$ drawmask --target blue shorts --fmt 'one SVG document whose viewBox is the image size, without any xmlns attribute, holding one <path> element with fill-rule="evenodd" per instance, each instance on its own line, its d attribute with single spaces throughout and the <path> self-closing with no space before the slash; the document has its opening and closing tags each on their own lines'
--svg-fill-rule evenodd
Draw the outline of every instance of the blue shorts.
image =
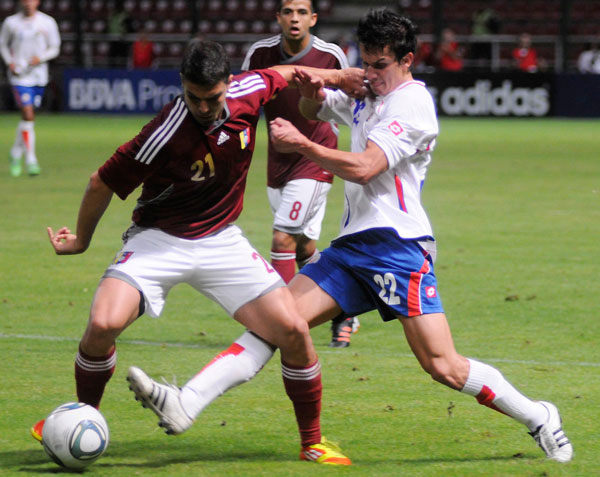
<svg viewBox="0 0 600 477">
<path fill-rule="evenodd" d="M 20 107 L 32 105 L 36 108 L 40 107 L 42 102 L 42 98 L 44 93 L 45 87 L 41 86 L 24 86 L 14 85 L 13 88 L 13 93 L 18 106 Z"/>
<path fill-rule="evenodd" d="M 439 295 L 431 257 L 419 244 L 417 240 L 402 240 L 394 229 L 378 228 L 339 238 L 322 252 L 318 261 L 308 264 L 299 272 L 309 277 L 337 302 L 347 316 L 353 316 L 377 309 L 384 321 L 395 320 L 399 314 L 408 317 L 424 314 L 444 313 Z"/>
</svg>

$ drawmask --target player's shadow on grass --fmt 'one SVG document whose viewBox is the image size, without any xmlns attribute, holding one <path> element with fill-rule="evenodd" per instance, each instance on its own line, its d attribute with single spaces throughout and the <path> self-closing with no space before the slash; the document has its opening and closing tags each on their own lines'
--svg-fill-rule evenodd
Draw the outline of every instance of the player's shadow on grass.
<svg viewBox="0 0 600 477">
<path fill-rule="evenodd" d="M 148 445 L 148 441 L 111 442 L 105 454 L 90 466 L 100 468 L 105 472 L 111 469 L 126 468 L 149 469 L 166 467 L 177 464 L 191 464 L 205 462 L 251 462 L 264 461 L 285 462 L 295 457 L 294 452 L 287 452 L 268 447 L 258 449 L 249 443 L 246 447 L 241 446 L 231 450 L 228 445 L 224 449 L 215 442 L 214 446 L 207 446 L 196 440 L 191 441 L 180 438 L 178 442 L 171 438 L 171 442 Z M 27 474 L 75 474 L 80 472 L 63 468 L 53 463 L 40 445 L 40 449 L 0 453 L 0 476 L 9 471 L 12 475 Z"/>
</svg>

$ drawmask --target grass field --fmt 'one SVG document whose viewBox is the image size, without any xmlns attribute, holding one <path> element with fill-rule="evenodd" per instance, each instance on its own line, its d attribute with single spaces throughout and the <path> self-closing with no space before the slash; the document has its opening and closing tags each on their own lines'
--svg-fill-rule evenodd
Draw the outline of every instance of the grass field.
<svg viewBox="0 0 600 477">
<path fill-rule="evenodd" d="M 323 434 L 341 444 L 355 464 L 347 469 L 325 468 L 297 461 L 298 439 L 292 408 L 283 390 L 277 355 L 252 382 L 231 391 L 207 408 L 193 428 L 182 436 L 169 437 L 157 428 L 155 416 L 135 402 L 125 382 L 127 367 L 138 364 L 154 377 L 176 378 L 180 385 L 241 333 L 242 328 L 211 302 L 184 286 L 173 291 L 161 319 L 140 318 L 118 341 L 118 367 L 101 406 L 110 426 L 111 442 L 106 455 L 85 471 L 86 475 L 97 476 L 256 476 L 354 475 L 359 476 L 600 476 L 600 333 L 598 325 L 600 278 L 600 159 L 597 137 L 600 121 L 445 119 L 423 197 L 438 240 L 438 284 L 460 353 L 497 365 L 506 377 L 530 397 L 554 401 L 561 410 L 565 429 L 575 448 L 575 459 L 567 465 L 548 462 L 520 424 L 478 405 L 475 400 L 435 384 L 420 369 L 407 346 L 398 323 L 383 324 L 374 312 L 361 317 L 362 327 L 346 351 L 327 348 L 330 332 L 325 326 L 312 331 L 324 370 Z M 82 256 L 56 257 L 47 241 L 45 226 L 74 226 L 79 202 L 89 176 L 122 142 L 130 138 L 149 118 L 40 115 L 37 122 L 38 151 L 43 173 L 39 178 L 10 178 L 6 161 L 0 169 L 0 357 L 0 475 L 28 476 L 61 473 L 29 435 L 29 426 L 58 405 L 74 399 L 73 361 L 97 281 L 120 245 L 120 234 L 128 225 L 136 194 L 124 203 L 115 198 L 97 230 L 90 249 Z M 264 130 L 260 133 L 240 224 L 256 247 L 268 258 L 271 218 L 265 192 Z M 331 193 L 320 248 L 336 235 L 342 206 L 342 183 L 338 179 Z M 8 152 L 18 117 L 14 114 L 0 115 L 0 151 Z M 348 130 L 343 130 L 343 146 L 348 143 Z"/>
</svg>

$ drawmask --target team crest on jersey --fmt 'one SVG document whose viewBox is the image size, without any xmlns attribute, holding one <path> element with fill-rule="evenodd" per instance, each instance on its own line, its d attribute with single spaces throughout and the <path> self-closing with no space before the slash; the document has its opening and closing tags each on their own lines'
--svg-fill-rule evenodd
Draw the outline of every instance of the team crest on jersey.
<svg viewBox="0 0 600 477">
<path fill-rule="evenodd" d="M 240 138 L 241 148 L 242 150 L 246 148 L 250 143 L 250 128 L 246 128 L 246 129 L 240 132 Z"/>
<path fill-rule="evenodd" d="M 437 293 L 436 288 L 435 286 L 429 286 L 425 288 L 425 290 L 426 296 L 429 298 L 433 298 L 437 297 Z"/>
<path fill-rule="evenodd" d="M 113 264 L 122 264 L 128 261 L 128 259 L 132 256 L 134 252 L 130 251 L 124 251 L 118 253 L 113 262 Z"/>
<path fill-rule="evenodd" d="M 388 128 L 397 136 L 399 135 L 403 132 L 403 128 L 401 126 L 397 121 L 393 121 L 392 123 L 388 125 Z"/>
<path fill-rule="evenodd" d="M 226 142 L 226 141 L 230 139 L 230 136 L 223 131 L 221 131 L 217 140 L 217 145 L 219 146 Z"/>
</svg>

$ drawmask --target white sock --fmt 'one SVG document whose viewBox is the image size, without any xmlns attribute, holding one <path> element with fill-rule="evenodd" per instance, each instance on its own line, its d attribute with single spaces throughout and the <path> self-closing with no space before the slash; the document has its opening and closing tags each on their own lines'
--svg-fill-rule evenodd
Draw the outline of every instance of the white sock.
<svg viewBox="0 0 600 477">
<path fill-rule="evenodd" d="M 15 134 L 15 138 L 12 148 L 11 146 L 10 154 L 12 158 L 19 158 L 23 155 L 24 149 L 23 139 L 22 132 L 22 125 L 24 121 L 19 121 L 16 128 Z"/>
<path fill-rule="evenodd" d="M 187 414 L 194 418 L 210 403 L 228 390 L 253 378 L 273 356 L 274 350 L 271 346 L 247 330 L 229 348 L 218 355 L 182 388 L 180 399 L 183 407 Z"/>
<path fill-rule="evenodd" d="M 22 140 L 25 150 L 25 160 L 26 164 L 36 164 L 37 160 L 35 152 L 35 138 L 34 121 L 20 121 L 20 128 L 23 140 Z"/>
<path fill-rule="evenodd" d="M 510 384 L 498 370 L 493 367 L 469 358 L 470 367 L 469 376 L 461 392 L 475 397 L 481 404 L 500 411 L 528 427 L 531 432 L 547 421 L 548 415 L 546 408 L 538 402 L 531 400 L 522 394 Z"/>
</svg>

